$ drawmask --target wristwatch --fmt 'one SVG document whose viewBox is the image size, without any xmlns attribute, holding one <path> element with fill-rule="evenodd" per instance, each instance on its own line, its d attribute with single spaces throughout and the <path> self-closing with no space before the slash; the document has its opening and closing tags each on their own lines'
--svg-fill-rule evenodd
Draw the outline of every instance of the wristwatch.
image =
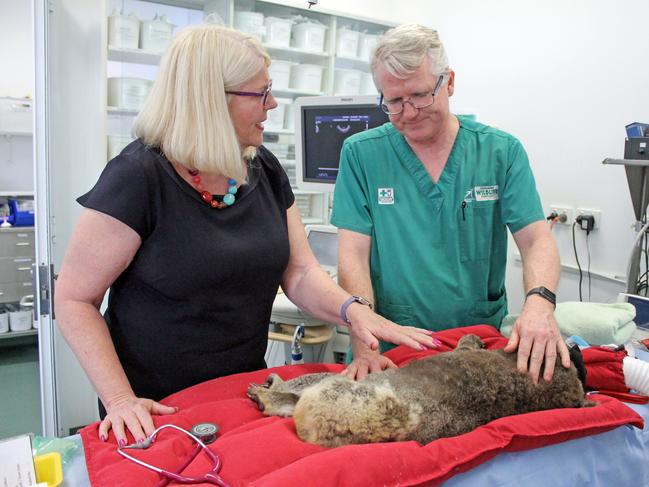
<svg viewBox="0 0 649 487">
<path fill-rule="evenodd" d="M 372 304 L 366 299 L 360 296 L 353 295 L 345 301 L 342 305 L 340 309 L 340 315 L 342 320 L 350 325 L 350 321 L 347 316 L 347 309 L 352 303 L 356 302 L 360 304 L 368 306 L 372 309 Z"/>
<path fill-rule="evenodd" d="M 556 295 L 551 291 L 545 287 L 541 286 L 530 289 L 526 295 L 528 297 L 535 294 L 539 295 L 551 303 L 556 309 Z"/>
</svg>

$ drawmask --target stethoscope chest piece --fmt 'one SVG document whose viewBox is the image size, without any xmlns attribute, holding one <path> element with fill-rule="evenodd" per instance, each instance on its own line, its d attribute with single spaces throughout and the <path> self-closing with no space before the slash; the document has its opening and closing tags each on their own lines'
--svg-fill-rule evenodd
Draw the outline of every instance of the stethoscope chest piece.
<svg viewBox="0 0 649 487">
<path fill-rule="evenodd" d="M 191 433 L 198 438 L 205 444 L 211 444 L 216 440 L 219 429 L 218 425 L 212 423 L 207 422 L 194 425 L 191 429 Z"/>
</svg>

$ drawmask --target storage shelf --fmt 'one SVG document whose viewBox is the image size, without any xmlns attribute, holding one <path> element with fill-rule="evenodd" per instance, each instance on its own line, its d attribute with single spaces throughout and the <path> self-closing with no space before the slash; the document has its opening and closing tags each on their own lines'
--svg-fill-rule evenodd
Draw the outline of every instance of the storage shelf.
<svg viewBox="0 0 649 487">
<path fill-rule="evenodd" d="M 191 9 L 198 10 L 204 10 L 205 0 L 142 0 L 146 2 L 178 7 Z"/>
<path fill-rule="evenodd" d="M 0 130 L 0 136 L 10 137 L 14 136 L 21 137 L 30 137 L 33 135 L 31 131 L 27 131 L 5 130 Z"/>
<path fill-rule="evenodd" d="M 324 222 L 325 221 L 321 218 L 315 217 L 303 217 L 301 222 L 305 225 L 310 224 L 323 224 Z"/>
<path fill-rule="evenodd" d="M 349 69 L 353 69 L 368 70 L 369 60 L 367 59 L 355 57 L 354 58 L 348 57 L 336 57 L 335 60 L 336 68 Z"/>
<path fill-rule="evenodd" d="M 286 129 L 268 129 L 264 128 L 264 133 L 269 134 L 283 134 L 292 135 L 294 134 L 294 130 Z"/>
<path fill-rule="evenodd" d="M 271 57 L 270 58 L 296 62 L 312 62 L 321 63 L 328 60 L 329 54 L 325 52 L 315 51 L 301 48 L 277 46 L 270 44 L 264 44 L 264 46 Z"/>
<path fill-rule="evenodd" d="M 0 333 L 0 340 L 16 338 L 24 337 L 28 336 L 37 335 L 39 331 L 36 329 L 32 329 L 24 331 L 11 331 Z"/>
<path fill-rule="evenodd" d="M 136 64 L 152 65 L 157 66 L 160 62 L 162 54 L 155 52 L 147 51 L 139 49 L 131 49 L 114 47 L 109 45 L 108 48 L 108 60 L 111 61 L 122 62 Z"/>
<path fill-rule="evenodd" d="M 127 108 L 123 107 L 107 106 L 106 110 L 109 115 L 114 115 L 118 116 L 122 115 L 135 116 L 139 113 L 139 111 L 135 109 Z"/>
<path fill-rule="evenodd" d="M 309 92 L 301 90 L 293 89 L 289 88 L 285 89 L 274 88 L 273 86 L 272 92 L 274 96 L 296 96 L 294 97 L 301 96 L 323 96 L 325 93 L 321 91 L 315 92 Z"/>
<path fill-rule="evenodd" d="M 0 191 L 0 197 L 17 196 L 17 197 L 24 196 L 34 196 L 34 191 L 22 190 L 17 190 L 15 191 Z"/>
</svg>

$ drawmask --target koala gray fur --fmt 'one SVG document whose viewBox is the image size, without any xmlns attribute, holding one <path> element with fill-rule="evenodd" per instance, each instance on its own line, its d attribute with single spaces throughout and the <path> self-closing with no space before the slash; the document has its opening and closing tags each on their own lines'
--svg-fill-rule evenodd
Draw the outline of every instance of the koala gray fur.
<svg viewBox="0 0 649 487">
<path fill-rule="evenodd" d="M 402 368 L 370 374 L 363 381 L 354 381 L 338 374 L 322 373 L 305 375 L 285 382 L 276 374 L 271 374 L 264 385 L 250 384 L 248 395 L 266 415 L 293 416 L 299 437 L 305 441 L 328 447 L 334 447 L 356 443 L 414 440 L 424 444 L 439 438 L 463 434 L 500 417 L 548 409 L 589 407 L 595 404 L 585 399 L 583 388 L 574 366 L 566 369 L 557 361 L 553 381 L 534 384 L 529 375 L 516 370 L 516 354 L 507 354 L 501 350 L 485 351 L 481 341 L 476 335 L 465 335 L 452 352 L 442 353 L 412 362 Z"/>
</svg>

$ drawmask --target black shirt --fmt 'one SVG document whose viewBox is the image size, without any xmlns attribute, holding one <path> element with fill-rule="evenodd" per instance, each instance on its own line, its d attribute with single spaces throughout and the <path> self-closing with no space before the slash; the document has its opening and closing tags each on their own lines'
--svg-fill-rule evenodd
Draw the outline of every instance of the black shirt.
<svg viewBox="0 0 649 487">
<path fill-rule="evenodd" d="M 135 230 L 141 237 L 142 243 L 130 265 L 111 286 L 105 318 L 117 353 L 136 396 L 157 400 L 185 388 L 216 377 L 263 368 L 269 322 L 273 301 L 289 258 L 289 247 L 286 210 L 294 203 L 294 197 L 288 179 L 276 158 L 262 146 L 249 166 L 249 184 L 240 187 L 234 205 L 222 210 L 214 209 L 202 201 L 198 192 L 179 176 L 162 153 L 138 140 L 127 146 L 119 156 L 110 161 L 92 190 L 76 200 L 82 205 L 112 216 Z"/>
</svg>

